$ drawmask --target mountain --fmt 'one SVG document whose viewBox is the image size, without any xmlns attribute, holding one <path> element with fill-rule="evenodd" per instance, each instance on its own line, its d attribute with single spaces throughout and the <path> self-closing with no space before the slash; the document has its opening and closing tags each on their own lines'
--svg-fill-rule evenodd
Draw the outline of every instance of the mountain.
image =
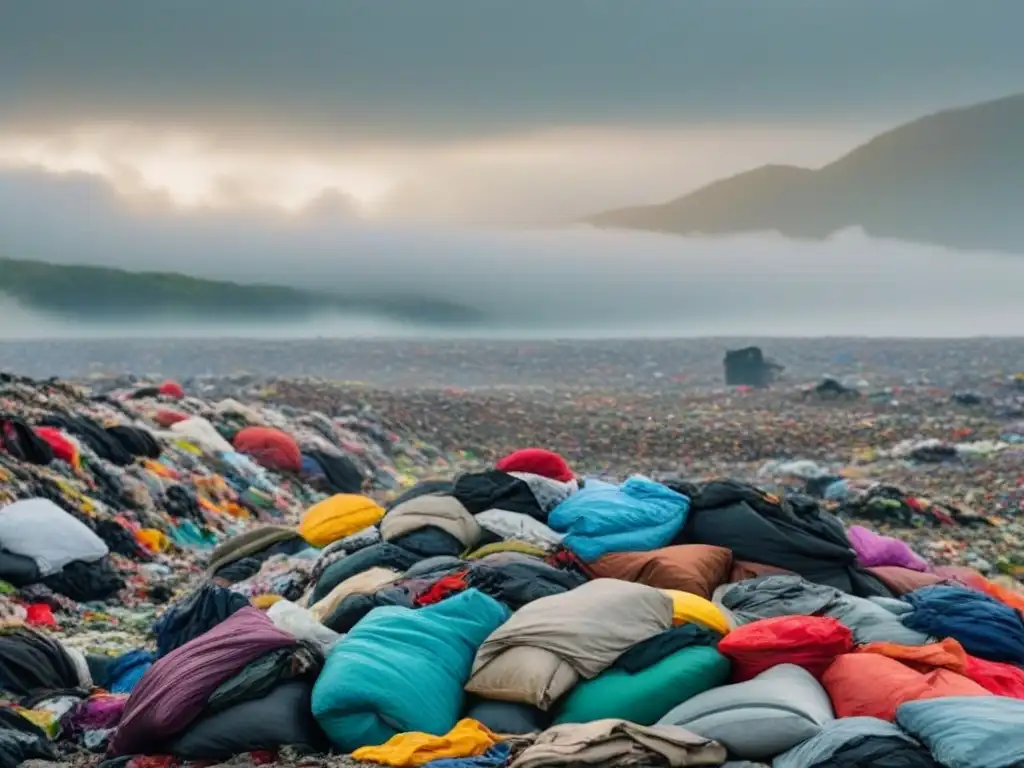
<svg viewBox="0 0 1024 768">
<path fill-rule="evenodd" d="M 44 262 L 0 258 L 0 293 L 28 308 L 76 320 L 144 320 L 150 317 L 174 315 L 194 319 L 296 319 L 324 313 L 355 314 L 405 322 L 440 324 L 471 322 L 479 319 L 476 310 L 443 301 L 409 296 L 378 298 L 370 296 L 349 296 L 270 285 L 246 284 L 196 278 L 176 273 L 154 272 L 135 272 L 108 267 L 60 265 Z"/>
<path fill-rule="evenodd" d="M 611 210 L 586 220 L 597 227 L 654 231 L 666 233 L 715 235 L 756 231 L 775 231 L 793 238 L 821 239 L 847 227 L 861 227 L 871 235 L 954 247 L 1024 252 L 1024 93 L 968 107 L 948 110 L 915 120 L 880 135 L 832 163 L 816 170 L 790 166 L 768 165 L 711 184 L 667 203 Z"/>
</svg>

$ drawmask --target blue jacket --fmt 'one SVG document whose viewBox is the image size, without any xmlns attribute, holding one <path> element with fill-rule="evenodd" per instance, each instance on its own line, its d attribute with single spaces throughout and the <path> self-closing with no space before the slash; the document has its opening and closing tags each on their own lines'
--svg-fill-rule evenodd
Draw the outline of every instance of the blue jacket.
<svg viewBox="0 0 1024 768">
<path fill-rule="evenodd" d="M 690 507 L 690 499 L 661 484 L 640 476 L 632 476 L 620 486 L 596 480 L 588 480 L 584 488 L 561 503 L 549 514 L 548 523 L 554 530 L 565 533 L 564 544 L 585 562 L 592 562 L 608 552 L 648 551 L 668 545 L 682 528 Z"/>
</svg>

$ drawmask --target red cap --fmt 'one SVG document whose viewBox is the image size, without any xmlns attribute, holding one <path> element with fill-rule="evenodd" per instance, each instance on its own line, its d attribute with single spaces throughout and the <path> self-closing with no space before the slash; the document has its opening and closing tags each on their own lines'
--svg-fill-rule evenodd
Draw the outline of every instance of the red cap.
<svg viewBox="0 0 1024 768">
<path fill-rule="evenodd" d="M 564 458 L 555 452 L 539 448 L 529 448 L 516 451 L 499 460 L 496 465 L 497 469 L 506 472 L 522 472 L 535 474 L 563 482 L 568 482 L 574 479 L 575 475 Z"/>
</svg>

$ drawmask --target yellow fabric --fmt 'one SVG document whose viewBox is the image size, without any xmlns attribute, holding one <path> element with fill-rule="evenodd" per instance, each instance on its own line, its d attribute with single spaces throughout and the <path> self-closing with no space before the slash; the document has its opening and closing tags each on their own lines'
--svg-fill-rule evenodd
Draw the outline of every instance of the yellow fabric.
<svg viewBox="0 0 1024 768">
<path fill-rule="evenodd" d="M 251 598 L 250 603 L 255 607 L 261 610 L 265 610 L 268 609 L 276 603 L 283 599 L 282 596 L 268 593 L 255 596 Z"/>
<path fill-rule="evenodd" d="M 517 540 L 507 540 L 486 545 L 464 555 L 464 559 L 471 560 L 479 559 L 491 554 L 502 552 L 514 552 L 538 557 L 542 558 L 547 556 L 548 552 L 541 548 L 523 541 Z"/>
<path fill-rule="evenodd" d="M 677 625 L 689 622 L 697 623 L 724 634 L 729 633 L 729 622 L 716 605 L 706 599 L 694 594 L 673 590 L 661 590 L 673 600 L 673 624 Z"/>
<path fill-rule="evenodd" d="M 170 540 L 163 532 L 156 529 L 148 528 L 142 528 L 135 533 L 136 540 L 150 551 L 160 553 L 168 549 L 170 545 Z"/>
<path fill-rule="evenodd" d="M 498 737 L 480 722 L 467 718 L 460 721 L 445 736 L 436 736 L 421 732 L 409 732 L 397 734 L 382 745 L 357 749 L 351 755 L 353 759 L 401 768 L 408 766 L 422 766 L 432 761 L 447 758 L 464 758 L 482 755 L 498 741 Z"/>
<path fill-rule="evenodd" d="M 48 737 L 52 739 L 56 738 L 59 732 L 59 719 L 56 713 L 44 710 L 27 709 L 22 707 L 14 707 L 14 710 L 23 717 L 31 722 L 45 732 Z"/>
<path fill-rule="evenodd" d="M 385 511 L 374 501 L 364 496 L 353 494 L 337 494 L 316 504 L 307 511 L 297 529 L 299 534 L 312 546 L 322 548 L 337 540 L 377 524 L 383 518 Z"/>
</svg>

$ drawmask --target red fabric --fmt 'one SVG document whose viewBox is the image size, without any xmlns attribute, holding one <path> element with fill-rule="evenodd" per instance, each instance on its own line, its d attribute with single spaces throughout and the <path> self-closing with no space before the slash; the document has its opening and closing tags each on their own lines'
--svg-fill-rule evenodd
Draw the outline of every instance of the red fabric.
<svg viewBox="0 0 1024 768">
<path fill-rule="evenodd" d="M 143 756 L 132 758 L 127 764 L 126 768 L 173 768 L 181 764 L 174 756 L 164 755 L 155 755 L 153 756 Z"/>
<path fill-rule="evenodd" d="M 906 702 L 925 699 L 961 696 L 988 696 L 992 694 L 977 683 L 948 669 L 937 669 L 927 673 L 919 672 L 890 657 L 874 653 L 852 653 L 838 656 L 820 680 L 831 698 L 836 717 L 870 716 L 893 722 L 898 707 Z"/>
<path fill-rule="evenodd" d="M 560 570 L 574 570 L 586 575 L 587 571 L 586 565 L 575 553 L 563 547 L 559 547 L 544 560 L 549 565 Z"/>
<path fill-rule="evenodd" d="M 179 412 L 168 409 L 159 409 L 154 416 L 154 421 L 163 428 L 167 428 L 177 423 L 187 420 L 188 416 Z"/>
<path fill-rule="evenodd" d="M 415 606 L 424 606 L 437 603 L 468 588 L 469 584 L 467 580 L 468 571 L 463 571 L 442 577 L 416 598 L 414 602 Z"/>
<path fill-rule="evenodd" d="M 75 446 L 59 429 L 52 427 L 36 427 L 35 432 L 40 438 L 50 445 L 55 458 L 77 467 L 79 459 L 79 452 Z"/>
<path fill-rule="evenodd" d="M 990 661 L 967 655 L 965 676 L 995 695 L 1020 699 L 1024 699 L 1024 670 L 1010 664 Z"/>
<path fill-rule="evenodd" d="M 159 386 L 159 394 L 177 399 L 181 399 L 185 397 L 185 393 L 182 387 L 178 382 L 172 380 L 167 380 Z"/>
<path fill-rule="evenodd" d="M 297 473 L 301 472 L 302 458 L 300 449 L 295 439 L 280 430 L 262 427 L 249 427 L 238 432 L 234 439 L 234 447 L 240 452 L 250 456 L 263 467 L 275 471 L 283 471 Z"/>
<path fill-rule="evenodd" d="M 34 603 L 26 606 L 26 620 L 29 625 L 36 626 L 42 626 L 52 628 L 56 628 L 57 624 L 51 609 L 46 603 Z"/>
<path fill-rule="evenodd" d="M 575 476 L 565 459 L 555 452 L 539 448 L 526 448 L 509 454 L 498 461 L 495 468 L 504 472 L 522 472 L 535 474 L 563 482 L 571 481 Z"/>
<path fill-rule="evenodd" d="M 748 680 L 774 666 L 787 663 L 802 667 L 818 679 L 838 655 L 850 652 L 853 647 L 852 632 L 836 619 L 828 617 L 798 616 L 783 616 L 756 621 L 733 630 L 719 642 L 718 650 L 732 662 L 733 680 L 737 682 Z"/>
</svg>

